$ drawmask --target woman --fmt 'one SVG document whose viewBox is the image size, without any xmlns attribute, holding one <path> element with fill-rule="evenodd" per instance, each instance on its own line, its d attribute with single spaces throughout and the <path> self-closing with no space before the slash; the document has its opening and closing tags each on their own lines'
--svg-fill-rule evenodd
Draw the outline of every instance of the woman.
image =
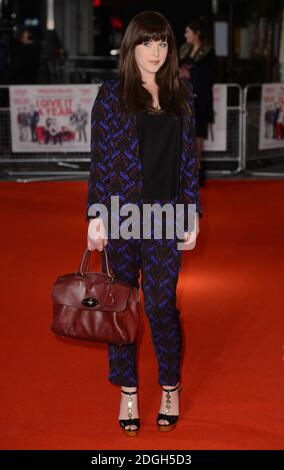
<svg viewBox="0 0 284 470">
<path fill-rule="evenodd" d="M 92 121 L 91 156 L 86 219 L 91 219 L 88 228 L 88 249 L 102 251 L 105 247 L 112 268 L 117 278 L 139 288 L 139 270 L 141 269 L 145 312 L 148 317 L 159 368 L 159 383 L 162 388 L 161 406 L 157 418 L 158 430 L 173 430 L 178 419 L 179 409 L 181 334 L 179 311 L 176 307 L 176 287 L 181 264 L 181 253 L 176 242 L 182 238 L 184 250 L 187 243 L 194 246 L 199 229 L 199 218 L 202 214 L 199 195 L 197 159 L 195 151 L 193 101 L 192 87 L 179 77 L 177 50 L 172 28 L 164 16 L 155 11 L 147 10 L 135 16 L 128 25 L 120 48 L 119 78 L 104 81 L 99 90 L 92 111 Z M 151 237 L 110 237 L 108 219 L 91 212 L 91 208 L 101 203 L 109 212 L 112 196 L 119 196 L 119 203 L 125 205 L 132 203 L 141 211 L 146 203 L 155 203 L 161 208 L 166 202 L 174 208 L 176 203 L 185 205 L 185 230 L 182 237 L 175 234 L 172 238 L 154 238 L 151 224 Z M 119 346 L 109 343 L 109 382 L 121 385 L 121 396 L 119 422 L 124 431 L 129 435 L 136 435 L 140 425 L 137 395 L 136 344 Z M 195 229 L 189 232 L 188 204 L 196 204 Z M 145 224 L 140 216 L 138 223 L 134 221 L 135 228 L 143 229 Z M 106 272 L 105 257 L 102 258 L 102 271 Z M 119 225 L 123 218 L 119 214 Z"/>
<path fill-rule="evenodd" d="M 208 124 L 214 122 L 213 98 L 214 70 L 215 55 L 213 47 L 207 38 L 208 34 L 208 27 L 205 19 L 197 19 L 187 24 L 185 32 L 186 43 L 182 45 L 179 52 L 180 62 L 180 76 L 190 80 L 192 84 L 195 95 L 196 128 L 197 146 L 197 153 L 198 153 L 200 185 L 204 186 L 205 180 L 205 172 L 201 162 L 204 144 L 204 139 L 208 138 Z"/>
</svg>

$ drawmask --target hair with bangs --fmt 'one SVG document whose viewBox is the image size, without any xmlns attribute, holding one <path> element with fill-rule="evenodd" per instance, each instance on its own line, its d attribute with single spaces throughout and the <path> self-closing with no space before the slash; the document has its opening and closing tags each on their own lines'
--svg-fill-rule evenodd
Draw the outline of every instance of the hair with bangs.
<svg viewBox="0 0 284 470">
<path fill-rule="evenodd" d="M 119 95 L 120 107 L 123 112 L 134 112 L 140 110 L 145 110 L 152 107 L 152 95 L 143 87 L 141 73 L 135 58 L 135 46 L 151 40 L 158 41 L 158 40 L 167 41 L 168 45 L 168 50 L 166 59 L 164 63 L 156 73 L 155 78 L 159 91 L 159 104 L 168 114 L 181 116 L 190 111 L 188 104 L 188 94 L 187 87 L 184 81 L 179 78 L 178 58 L 176 40 L 171 25 L 163 15 L 158 12 L 151 10 L 147 10 L 138 14 L 132 18 L 127 27 L 121 43 L 119 61 L 118 65 L 120 76 Z"/>
</svg>

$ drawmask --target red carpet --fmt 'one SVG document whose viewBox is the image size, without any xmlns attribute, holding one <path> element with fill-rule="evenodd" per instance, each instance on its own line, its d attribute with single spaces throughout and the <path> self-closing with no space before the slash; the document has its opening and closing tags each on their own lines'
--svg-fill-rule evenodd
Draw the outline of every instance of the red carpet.
<svg viewBox="0 0 284 470">
<path fill-rule="evenodd" d="M 284 441 L 284 238 L 284 181 L 240 181 L 208 180 L 207 187 L 201 189 L 204 214 L 195 251 L 183 252 L 183 266 L 178 285 L 178 300 L 185 334 L 184 353 L 182 368 L 181 418 L 175 431 L 161 434 L 155 429 L 155 421 L 161 394 L 157 379 L 157 365 L 150 337 L 149 327 L 146 320 L 138 355 L 140 385 L 140 412 L 142 423 L 140 435 L 134 438 L 124 436 L 118 426 L 117 418 L 120 395 L 118 388 L 107 381 L 108 366 L 106 345 L 57 339 L 50 330 L 52 310 L 50 295 L 52 285 L 57 275 L 76 270 L 86 245 L 85 209 L 87 182 L 41 182 L 24 184 L 3 182 L 0 187 L 2 205 L 1 218 L 1 269 L 1 389 L 0 448 L 6 449 L 283 449 Z M 93 252 L 92 268 L 100 271 L 100 252 Z"/>
</svg>

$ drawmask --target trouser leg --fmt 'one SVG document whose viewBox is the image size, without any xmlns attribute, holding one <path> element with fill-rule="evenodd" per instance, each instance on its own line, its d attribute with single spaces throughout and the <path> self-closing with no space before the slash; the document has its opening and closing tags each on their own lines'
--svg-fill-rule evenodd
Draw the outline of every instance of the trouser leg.
<svg viewBox="0 0 284 470">
<path fill-rule="evenodd" d="M 129 239 L 131 240 L 117 239 L 113 239 L 109 238 L 106 246 L 106 250 L 110 267 L 116 276 L 116 279 L 124 281 L 138 288 L 139 288 L 140 249 L 139 246 L 139 240 Z M 136 342 L 128 345 L 108 344 L 109 370 L 109 381 L 114 384 L 119 384 L 125 386 L 137 386 L 138 380 L 136 366 Z M 107 273 L 104 253 L 102 253 L 102 271 Z"/>
<path fill-rule="evenodd" d="M 180 379 L 181 334 L 181 326 L 179 316 L 179 311 L 176 307 L 176 287 L 178 279 L 179 264 L 180 252 L 177 252 L 172 240 L 148 240 L 144 242 L 142 252 L 142 286 L 144 301 L 145 312 L 149 320 L 152 338 L 158 363 L 159 371 L 159 383 L 162 385 L 175 385 Z"/>
<path fill-rule="evenodd" d="M 176 385 L 180 379 L 180 365 L 182 341 L 182 335 L 179 311 L 176 306 L 176 289 L 178 280 L 178 276 L 181 266 L 181 250 L 178 250 L 176 237 L 167 239 L 163 237 L 159 239 L 142 239 L 141 252 L 142 284 L 145 312 L 149 320 L 154 347 L 158 363 L 159 373 L 159 384 L 164 385 Z"/>
</svg>

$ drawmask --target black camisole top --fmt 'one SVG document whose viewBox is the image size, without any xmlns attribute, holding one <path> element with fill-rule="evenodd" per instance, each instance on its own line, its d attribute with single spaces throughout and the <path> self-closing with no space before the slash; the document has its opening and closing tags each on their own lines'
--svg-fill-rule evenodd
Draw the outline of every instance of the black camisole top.
<svg viewBox="0 0 284 470">
<path fill-rule="evenodd" d="M 157 111 L 137 111 L 136 114 L 140 153 L 142 159 L 143 185 L 142 196 L 144 200 L 162 199 L 167 200 L 175 198 L 178 192 L 180 164 L 182 121 L 180 117 L 172 116 L 168 115 L 164 110 Z"/>
</svg>

